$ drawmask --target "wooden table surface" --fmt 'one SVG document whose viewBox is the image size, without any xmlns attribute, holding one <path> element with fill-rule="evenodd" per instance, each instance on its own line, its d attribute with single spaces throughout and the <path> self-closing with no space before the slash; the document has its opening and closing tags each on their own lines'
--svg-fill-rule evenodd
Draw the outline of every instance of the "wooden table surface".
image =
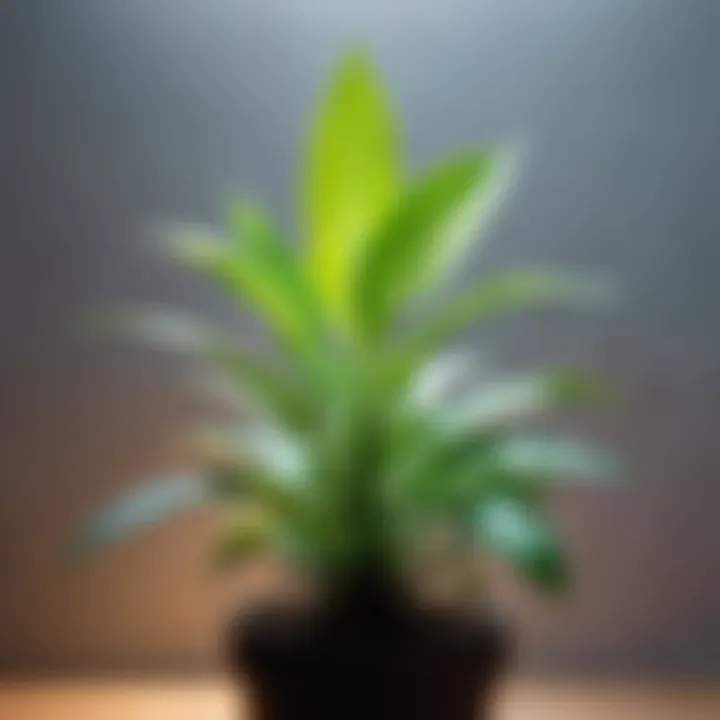
<svg viewBox="0 0 720 720">
<path fill-rule="evenodd" d="M 219 681 L 142 681 L 49 682 L 0 682 L 0 720 L 237 720 L 248 716 L 237 710 L 237 699 L 231 688 Z M 554 681 L 545 683 L 512 682 L 500 692 L 497 720 L 720 720 L 720 683 L 689 686 L 661 684 L 652 685 L 610 684 L 573 684 Z"/>
</svg>

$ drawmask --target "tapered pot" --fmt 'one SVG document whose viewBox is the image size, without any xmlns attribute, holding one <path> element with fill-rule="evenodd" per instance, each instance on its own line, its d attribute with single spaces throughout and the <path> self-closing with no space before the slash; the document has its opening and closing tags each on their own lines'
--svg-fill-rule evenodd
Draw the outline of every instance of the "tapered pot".
<svg viewBox="0 0 720 720">
<path fill-rule="evenodd" d="M 485 614 L 424 612 L 390 603 L 361 600 L 349 603 L 302 609 L 288 605 L 266 606 L 242 614 L 232 627 L 230 648 L 233 668 L 249 699 L 252 720 L 370 720 L 491 720 L 493 688 L 504 668 L 508 652 L 508 637 L 502 626 Z"/>
</svg>

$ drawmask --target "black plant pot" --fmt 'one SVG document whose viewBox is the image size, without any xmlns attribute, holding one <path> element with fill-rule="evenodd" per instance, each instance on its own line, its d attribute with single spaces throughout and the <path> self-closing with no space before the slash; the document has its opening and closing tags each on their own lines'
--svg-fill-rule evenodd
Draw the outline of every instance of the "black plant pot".
<svg viewBox="0 0 720 720">
<path fill-rule="evenodd" d="M 233 666 L 249 694 L 252 720 L 370 720 L 486 720 L 489 716 L 493 684 L 504 668 L 508 642 L 502 627 L 486 616 L 475 617 L 405 610 L 385 603 L 357 602 L 350 605 L 303 611 L 286 605 L 245 613 L 233 627 L 231 645 Z"/>
</svg>

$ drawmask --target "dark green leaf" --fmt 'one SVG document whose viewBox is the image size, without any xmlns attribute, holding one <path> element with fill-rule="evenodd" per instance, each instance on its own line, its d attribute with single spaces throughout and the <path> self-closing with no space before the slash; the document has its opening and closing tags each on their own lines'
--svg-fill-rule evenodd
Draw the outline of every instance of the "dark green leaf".
<svg viewBox="0 0 720 720">
<path fill-rule="evenodd" d="M 545 589 L 555 591 L 563 589 L 568 581 L 568 568 L 554 533 L 548 524 L 527 506 L 507 498 L 498 497 L 481 504 L 476 513 L 475 521 L 478 540 L 483 547 L 512 565 L 527 579 Z"/>
</svg>

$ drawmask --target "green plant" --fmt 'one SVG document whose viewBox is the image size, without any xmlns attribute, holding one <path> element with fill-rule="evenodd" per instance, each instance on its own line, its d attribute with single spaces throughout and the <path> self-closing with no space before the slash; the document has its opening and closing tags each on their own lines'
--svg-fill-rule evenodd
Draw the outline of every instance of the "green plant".
<svg viewBox="0 0 720 720">
<path fill-rule="evenodd" d="M 365 53 L 351 51 L 342 61 L 322 103 L 311 134 L 303 187 L 303 247 L 289 244 L 262 209 L 248 203 L 231 206 L 225 236 L 183 230 L 169 244 L 175 257 L 210 278 L 263 321 L 275 350 L 263 358 L 244 349 L 228 334 L 183 316 L 149 314 L 134 323 L 152 341 L 197 354 L 241 391 L 253 415 L 216 431 L 212 438 L 220 449 L 202 473 L 156 480 L 99 512 L 82 531 L 82 547 L 97 548 L 198 504 L 224 501 L 239 513 L 220 529 L 215 558 L 229 566 L 265 551 L 282 553 L 331 584 L 340 577 L 369 570 L 399 572 L 409 547 L 438 524 L 450 524 L 462 537 L 515 566 L 525 577 L 546 588 L 559 588 L 566 578 L 566 564 L 552 528 L 542 516 L 546 497 L 555 484 L 581 477 L 605 479 L 614 473 L 615 461 L 604 451 L 566 439 L 529 436 L 514 429 L 517 419 L 591 399 L 595 388 L 582 372 L 555 370 L 492 377 L 465 352 L 442 352 L 468 328 L 516 311 L 597 303 L 604 296 L 597 284 L 569 274 L 535 268 L 513 270 L 469 286 L 445 301 L 440 288 L 484 229 L 489 214 L 507 187 L 512 154 L 494 147 L 461 153 L 407 182 L 401 160 L 398 131 L 383 87 Z"/>
</svg>

